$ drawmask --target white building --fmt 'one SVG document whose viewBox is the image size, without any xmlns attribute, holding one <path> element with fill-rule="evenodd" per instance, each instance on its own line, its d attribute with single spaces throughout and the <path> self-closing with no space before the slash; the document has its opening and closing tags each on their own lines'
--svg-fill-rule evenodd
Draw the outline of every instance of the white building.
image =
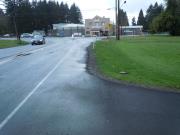
<svg viewBox="0 0 180 135">
<path fill-rule="evenodd" d="M 81 33 L 83 36 L 85 33 L 85 25 L 83 24 L 72 24 L 61 23 L 57 24 L 53 24 L 53 30 L 56 34 L 56 36 L 61 36 L 63 37 L 72 36 L 72 34 L 77 33 Z"/>
<path fill-rule="evenodd" d="M 120 27 L 121 35 L 142 35 L 143 33 L 143 26 L 122 26 Z"/>
</svg>

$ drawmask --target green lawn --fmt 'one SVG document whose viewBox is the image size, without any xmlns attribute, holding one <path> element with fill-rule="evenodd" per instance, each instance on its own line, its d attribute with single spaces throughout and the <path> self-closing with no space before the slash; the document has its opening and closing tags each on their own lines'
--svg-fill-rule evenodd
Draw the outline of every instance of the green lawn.
<svg viewBox="0 0 180 135">
<path fill-rule="evenodd" d="M 180 37 L 160 36 L 149 36 L 145 37 L 134 37 L 124 38 L 119 41 L 112 40 L 102 41 L 97 41 L 94 53 L 95 51 L 96 60 L 98 69 L 104 74 L 111 77 L 133 83 L 138 84 L 142 84 L 146 86 L 151 86 L 156 87 L 156 86 L 173 88 L 180 89 Z M 126 75 L 120 74 L 121 71 L 129 72 Z"/>
<path fill-rule="evenodd" d="M 0 49 L 13 47 L 20 46 L 28 44 L 28 43 L 24 41 L 10 40 L 0 40 Z"/>
</svg>

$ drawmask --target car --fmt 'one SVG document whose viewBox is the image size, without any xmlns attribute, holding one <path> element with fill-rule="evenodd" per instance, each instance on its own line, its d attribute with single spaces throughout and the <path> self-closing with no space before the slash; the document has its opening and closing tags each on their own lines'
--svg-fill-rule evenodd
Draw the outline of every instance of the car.
<svg viewBox="0 0 180 135">
<path fill-rule="evenodd" d="M 31 44 L 34 45 L 40 45 L 45 44 L 45 38 L 41 35 L 35 35 L 32 39 Z"/>
<path fill-rule="evenodd" d="M 75 33 L 74 32 L 73 37 L 82 37 L 82 33 Z"/>
<path fill-rule="evenodd" d="M 21 38 L 31 38 L 32 36 L 32 34 L 28 33 L 23 33 L 22 35 L 21 33 Z"/>
<path fill-rule="evenodd" d="M 10 37 L 10 34 L 4 34 L 3 37 L 8 38 Z"/>
</svg>

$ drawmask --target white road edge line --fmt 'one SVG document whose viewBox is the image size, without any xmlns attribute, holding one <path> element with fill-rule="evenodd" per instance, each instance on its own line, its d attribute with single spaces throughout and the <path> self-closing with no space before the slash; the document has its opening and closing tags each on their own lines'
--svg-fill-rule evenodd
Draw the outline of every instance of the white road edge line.
<svg viewBox="0 0 180 135">
<path fill-rule="evenodd" d="M 61 64 L 63 63 L 65 59 L 69 56 L 74 47 L 70 49 L 67 53 L 55 66 L 46 76 L 42 79 L 30 93 L 19 103 L 17 107 L 15 107 L 13 111 L 0 123 L 0 131 L 5 127 L 3 126 L 7 126 L 6 125 L 19 110 L 28 100 L 38 89 L 52 74 L 60 65 Z"/>
</svg>

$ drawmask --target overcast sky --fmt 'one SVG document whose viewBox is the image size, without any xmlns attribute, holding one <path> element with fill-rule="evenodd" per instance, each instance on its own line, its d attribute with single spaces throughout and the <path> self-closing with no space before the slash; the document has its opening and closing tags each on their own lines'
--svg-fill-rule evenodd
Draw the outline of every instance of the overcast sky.
<svg viewBox="0 0 180 135">
<path fill-rule="evenodd" d="M 111 18 L 111 21 L 114 21 L 115 16 L 114 9 L 113 9 L 115 6 L 115 0 L 64 0 L 64 2 L 67 2 L 69 4 L 75 3 L 79 6 L 81 10 L 83 15 L 83 19 L 93 18 L 96 15 L 103 16 Z M 150 4 L 154 4 L 157 1 L 160 5 L 160 3 L 164 4 L 164 0 L 127 0 L 127 2 L 126 4 L 122 6 L 122 10 L 123 9 L 127 12 L 128 16 L 128 17 L 131 23 L 131 20 L 135 15 L 136 19 L 137 19 L 140 9 L 143 9 L 145 12 L 147 8 L 148 8 Z M 107 10 L 108 8 L 112 8 L 112 10 Z M 120 1 L 123 2 L 123 0 Z"/>
<path fill-rule="evenodd" d="M 97 15 L 102 16 L 104 16 L 110 18 L 112 22 L 115 22 L 115 14 L 114 10 L 115 4 L 115 0 L 55 0 L 60 2 L 62 1 L 69 4 L 70 6 L 72 3 L 76 3 L 76 5 L 80 7 L 81 10 L 83 15 L 83 19 L 87 19 L 92 18 Z M 127 0 L 127 2 L 126 4 L 122 6 L 122 10 L 123 9 L 126 11 L 130 22 L 133 17 L 136 17 L 136 21 L 137 20 L 140 9 L 143 9 L 144 13 L 145 13 L 150 4 L 154 4 L 156 1 L 160 4 L 163 4 L 164 6 L 164 0 Z M 108 8 L 112 8 L 111 10 L 107 10 Z M 123 0 L 120 1 L 123 2 Z"/>
</svg>

